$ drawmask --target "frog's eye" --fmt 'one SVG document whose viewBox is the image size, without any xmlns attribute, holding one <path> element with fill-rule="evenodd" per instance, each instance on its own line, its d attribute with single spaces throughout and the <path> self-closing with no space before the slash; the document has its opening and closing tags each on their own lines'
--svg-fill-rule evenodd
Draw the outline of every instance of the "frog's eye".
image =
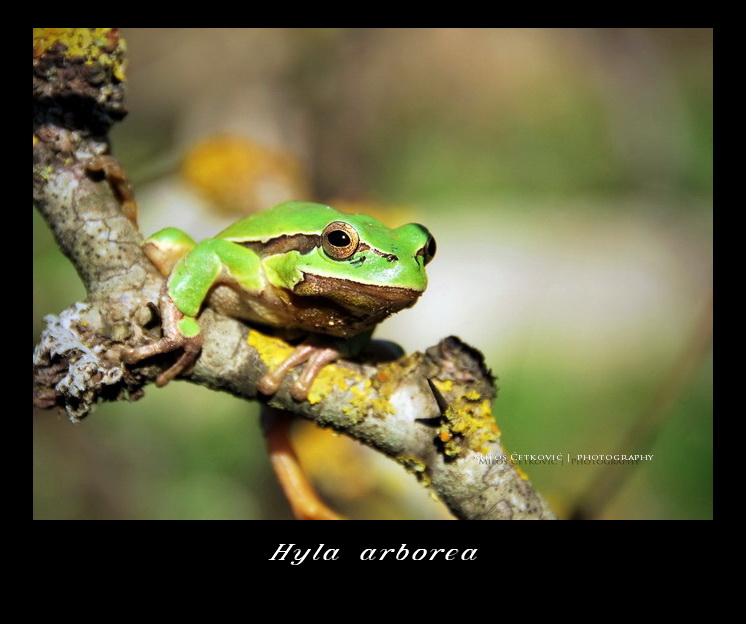
<svg viewBox="0 0 746 624">
<path fill-rule="evenodd" d="M 358 248 L 360 238 L 356 229 L 348 223 L 340 221 L 336 221 L 329 224 L 324 230 L 321 237 L 324 251 L 331 258 L 337 260 L 344 260 L 352 256 Z"/>
<path fill-rule="evenodd" d="M 423 246 L 424 265 L 426 265 L 432 260 L 436 253 L 437 248 L 435 239 L 431 235 L 428 240 L 428 241 L 424 247 Z"/>
<path fill-rule="evenodd" d="M 428 236 L 426 243 L 418 250 L 416 256 L 423 256 L 423 266 L 428 264 L 432 260 L 435 255 L 436 251 L 436 243 L 434 238 L 427 230 L 424 226 L 419 225 L 418 227 L 425 232 Z"/>
</svg>

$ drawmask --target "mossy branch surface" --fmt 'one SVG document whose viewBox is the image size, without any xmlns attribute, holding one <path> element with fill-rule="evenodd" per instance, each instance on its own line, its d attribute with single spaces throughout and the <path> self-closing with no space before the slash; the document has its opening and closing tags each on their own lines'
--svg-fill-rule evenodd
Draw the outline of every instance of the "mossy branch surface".
<svg viewBox="0 0 746 624">
<path fill-rule="evenodd" d="M 135 366 L 125 366 L 119 359 L 123 347 L 140 345 L 159 336 L 157 305 L 162 278 L 141 251 L 142 236 L 122 210 L 122 198 L 109 178 L 90 163 L 109 153 L 108 129 L 123 117 L 124 47 L 116 29 L 34 29 L 34 203 L 48 223 L 61 250 L 74 265 L 87 290 L 88 299 L 55 316 L 47 317 L 47 326 L 34 353 L 34 402 L 37 407 L 65 409 L 72 420 L 82 419 L 102 400 L 133 400 L 142 396 L 142 388 L 169 366 L 175 356 L 159 356 Z M 523 474 L 508 462 L 497 460 L 505 456 L 491 412 L 496 387 L 479 351 L 451 336 L 430 349 L 392 361 L 343 362 L 325 367 L 315 383 L 307 401 L 297 402 L 287 393 L 294 375 L 269 399 L 257 393 L 256 384 L 267 369 L 285 357 L 290 346 L 207 309 L 200 317 L 205 339 L 202 353 L 188 380 L 252 400 L 259 400 L 347 435 L 392 457 L 443 500 L 459 519 L 554 519 L 554 514 Z"/>
</svg>

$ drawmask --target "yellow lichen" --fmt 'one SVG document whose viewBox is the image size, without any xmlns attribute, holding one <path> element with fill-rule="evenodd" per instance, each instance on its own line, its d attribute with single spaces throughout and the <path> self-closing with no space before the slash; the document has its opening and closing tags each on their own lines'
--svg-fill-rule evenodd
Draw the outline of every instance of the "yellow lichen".
<svg viewBox="0 0 746 624">
<path fill-rule="evenodd" d="M 395 410 L 391 404 L 392 395 L 396 392 L 399 386 L 397 383 L 390 383 L 394 380 L 402 380 L 406 378 L 410 370 L 416 367 L 417 363 L 417 358 L 413 356 L 398 359 L 393 361 L 380 364 L 376 375 L 373 379 L 371 384 L 376 393 L 376 397 L 371 403 L 374 409 L 374 413 L 379 417 L 383 417 L 389 414 L 394 414 Z"/>
<path fill-rule="evenodd" d="M 492 415 L 490 400 L 482 397 L 476 390 L 470 390 L 452 400 L 443 416 L 443 421 L 437 430 L 438 437 L 443 444 L 445 454 L 452 457 L 456 456 L 466 449 L 485 454 L 489 452 L 491 443 L 499 439 L 500 433 Z M 432 380 L 438 389 L 453 388 L 453 382 Z"/>
<path fill-rule="evenodd" d="M 388 386 L 381 386 L 380 383 L 373 383 L 369 380 L 360 376 L 359 379 L 360 383 L 353 386 L 349 387 L 352 395 L 348 409 L 356 413 L 363 414 L 373 413 L 376 417 L 382 418 L 389 414 L 394 414 L 394 409 L 390 403 L 388 394 L 385 390 Z"/>
<path fill-rule="evenodd" d="M 63 44 L 66 48 L 65 55 L 70 58 L 82 58 L 87 66 L 96 63 L 111 67 L 114 77 L 121 82 L 125 81 L 125 61 L 122 54 L 126 49 L 124 40 L 120 38 L 116 28 L 33 28 L 33 54 L 34 58 L 41 56 L 56 44 Z"/>
<path fill-rule="evenodd" d="M 352 395 L 348 404 L 343 408 L 343 412 L 355 423 L 372 409 L 376 413 L 392 413 L 393 410 L 387 400 L 375 395 L 371 388 L 371 382 L 356 371 L 329 363 L 320 371 L 313 383 L 307 399 L 311 404 L 317 404 L 327 397 L 331 392 L 348 391 Z M 270 369 L 278 365 L 291 355 L 293 348 L 281 339 L 265 335 L 257 331 L 250 331 L 247 340 L 247 344 L 255 349 L 264 364 Z"/>
<path fill-rule="evenodd" d="M 409 456 L 396 456 L 396 461 L 403 465 L 407 471 L 415 475 L 418 480 L 424 487 L 428 487 L 431 482 L 431 478 L 427 471 L 427 464 L 423 461 L 415 457 Z"/>
<path fill-rule="evenodd" d="M 312 404 L 318 403 L 331 393 L 337 391 L 347 389 L 362 380 L 354 371 L 330 364 L 324 367 L 319 373 L 314 381 L 308 396 L 308 401 Z M 352 410 L 347 410 L 345 414 L 352 415 Z"/>
<path fill-rule="evenodd" d="M 50 165 L 37 169 L 36 173 L 44 180 L 48 180 L 51 176 L 53 172 L 53 168 Z"/>
<path fill-rule="evenodd" d="M 431 380 L 435 387 L 442 393 L 447 393 L 453 391 L 453 380 L 445 380 L 433 379 Z"/>
<path fill-rule="evenodd" d="M 248 333 L 247 344 L 255 349 L 264 363 L 270 368 L 280 363 L 292 353 L 292 347 L 282 340 L 274 337 L 268 336 L 257 331 L 252 331 Z"/>
</svg>

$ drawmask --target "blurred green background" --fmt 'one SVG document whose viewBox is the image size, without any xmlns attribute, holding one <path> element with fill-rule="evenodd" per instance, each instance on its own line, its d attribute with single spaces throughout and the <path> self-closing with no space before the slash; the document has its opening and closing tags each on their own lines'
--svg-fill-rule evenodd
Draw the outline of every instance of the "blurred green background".
<svg viewBox="0 0 746 624">
<path fill-rule="evenodd" d="M 708 519 L 712 517 L 712 366 L 707 315 L 712 293 L 712 29 L 122 29 L 129 55 L 127 103 L 130 113 L 112 132 L 113 149 L 134 179 L 144 234 L 166 225 L 179 225 L 197 237 L 210 235 L 242 214 L 214 207 L 177 167 L 195 142 L 212 135 L 243 137 L 296 158 L 301 170 L 271 174 L 245 191 L 266 207 L 304 188 L 305 198 L 333 203 L 355 202 L 426 224 L 438 240 L 438 254 L 429 268 L 430 288 L 416 306 L 383 323 L 376 335 L 399 342 L 407 351 L 422 350 L 453 333 L 479 349 L 500 381 L 495 414 L 509 452 L 531 454 L 653 453 L 655 458 L 636 467 L 621 466 L 622 488 L 595 516 L 612 519 Z M 178 381 L 162 389 L 148 388 L 143 401 L 105 405 L 78 426 L 48 411 L 34 413 L 34 517 L 38 519 L 290 518 L 290 513 L 270 471 L 254 405 Z M 440 518 L 448 516 L 399 466 L 344 439 L 302 431 L 299 438 L 319 486 L 334 507 L 354 518 Z M 34 343 L 44 320 L 86 295 L 36 212 L 34 216 Z M 568 517 L 599 471 L 599 466 L 521 466 L 561 517 Z M 630 429 L 643 418 L 653 435 L 628 439 Z"/>
</svg>

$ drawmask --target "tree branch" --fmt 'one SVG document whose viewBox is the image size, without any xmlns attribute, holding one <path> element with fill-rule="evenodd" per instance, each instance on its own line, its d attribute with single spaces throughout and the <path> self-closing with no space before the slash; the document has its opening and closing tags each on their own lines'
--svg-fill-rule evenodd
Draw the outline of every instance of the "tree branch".
<svg viewBox="0 0 746 624">
<path fill-rule="evenodd" d="M 87 416 L 99 400 L 133 400 L 142 395 L 142 387 L 168 367 L 174 356 L 155 357 L 137 366 L 124 366 L 119 359 L 122 347 L 142 344 L 160 336 L 156 304 L 163 280 L 141 251 L 142 236 L 122 211 L 120 181 L 91 163 L 109 152 L 107 130 L 123 116 L 123 49 L 116 29 L 34 29 L 34 203 L 46 219 L 60 248 L 74 265 L 87 290 L 88 300 L 50 318 L 34 353 L 34 402 L 40 408 L 63 407 L 74 421 Z M 368 357 L 362 362 L 343 362 L 325 367 L 314 384 L 308 401 L 295 402 L 288 392 L 293 375 L 269 401 L 257 393 L 256 384 L 268 368 L 285 358 L 290 346 L 207 309 L 200 317 L 205 339 L 202 353 L 188 380 L 251 400 L 260 400 L 348 435 L 392 457 L 434 491 L 459 518 L 484 519 L 555 518 L 553 513 L 528 481 L 506 460 L 490 410 L 496 387 L 480 353 L 452 336 L 424 352 L 385 362 Z"/>
</svg>

